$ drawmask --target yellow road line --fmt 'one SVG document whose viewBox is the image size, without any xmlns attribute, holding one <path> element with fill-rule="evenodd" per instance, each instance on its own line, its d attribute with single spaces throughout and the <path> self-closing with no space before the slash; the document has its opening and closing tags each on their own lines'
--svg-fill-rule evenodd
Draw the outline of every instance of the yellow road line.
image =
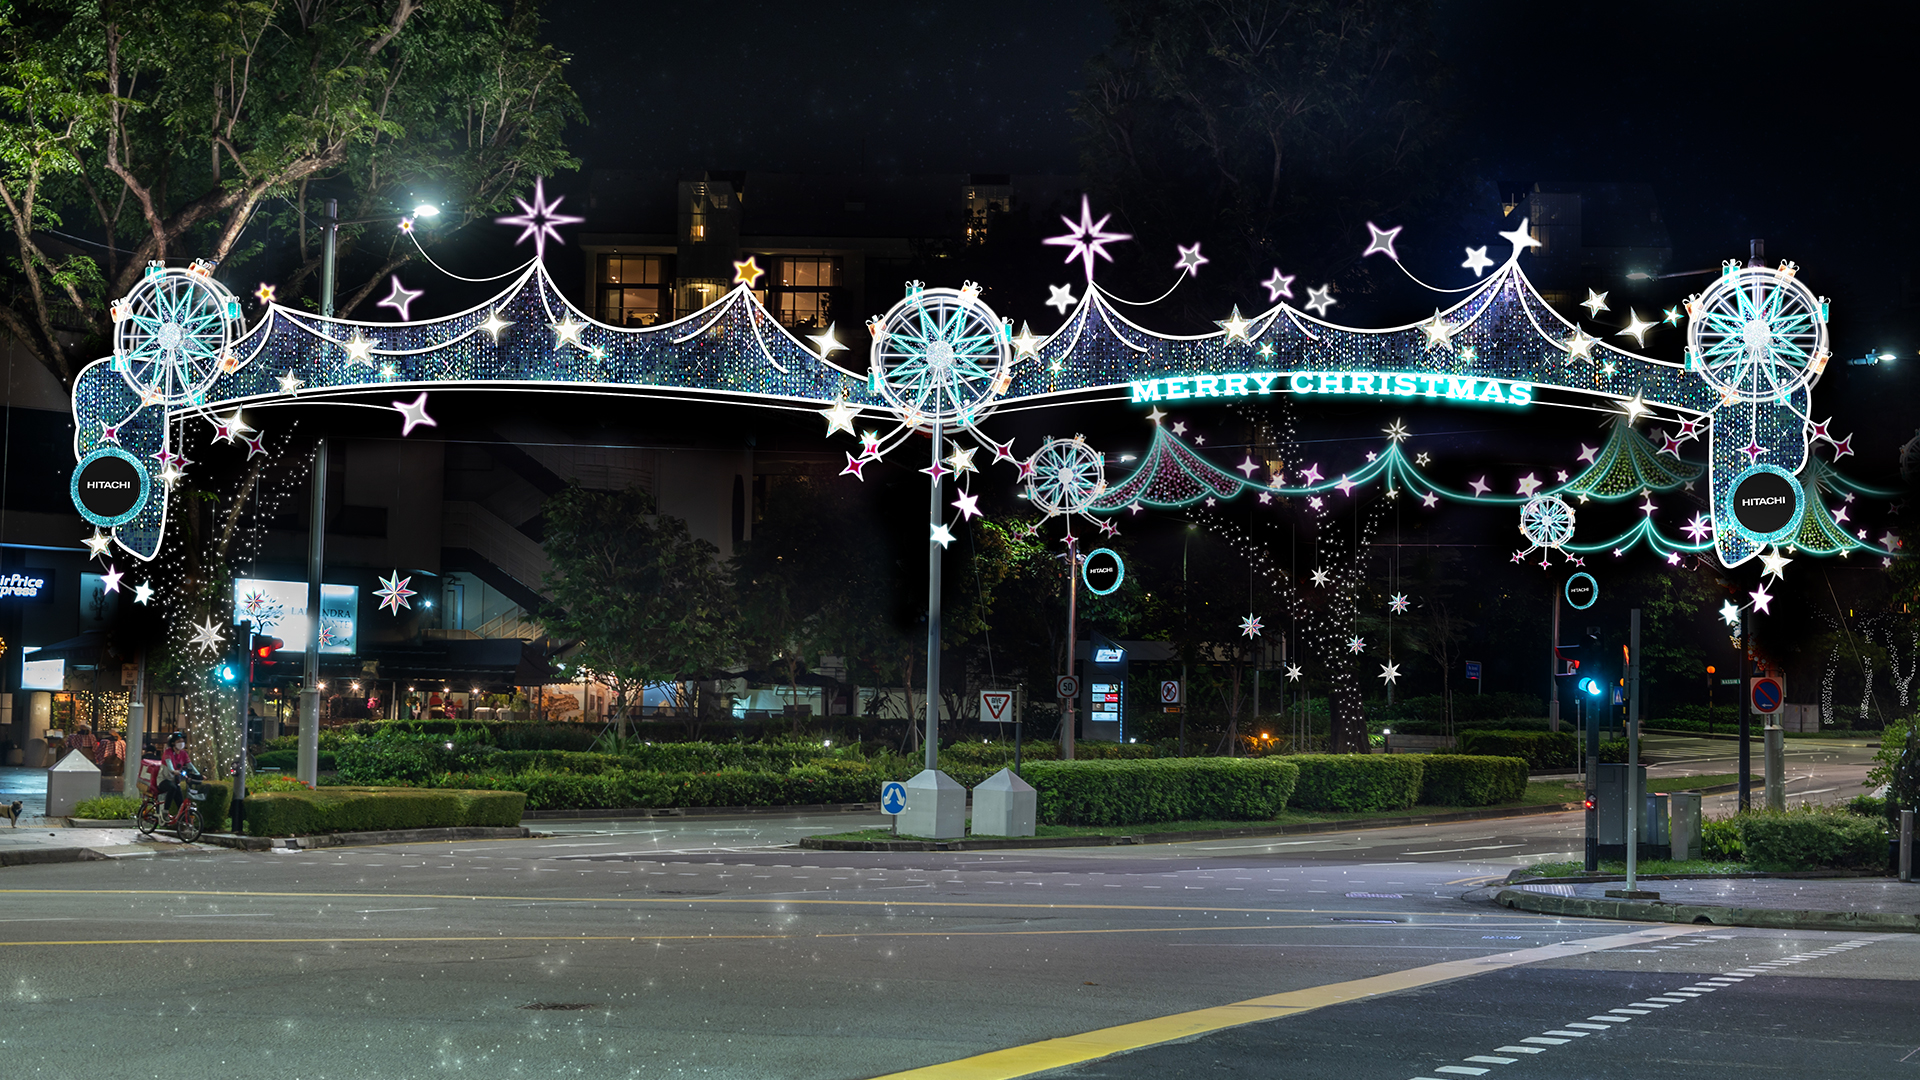
<svg viewBox="0 0 1920 1080">
<path fill-rule="evenodd" d="M 1232 1027 L 1291 1016 L 1311 1010 L 1532 963 L 1715 929 L 1709 926 L 1668 925 L 1630 933 L 1586 939 L 1474 959 L 1448 961 L 1367 978 L 1275 994 L 1034 1043 L 878 1077 L 873 1080 L 1009 1080 Z"/>
<path fill-rule="evenodd" d="M 990 910 L 1112 911 L 1157 911 L 1191 913 L 1225 913 L 1319 915 L 1345 917 L 1380 916 L 1427 917 L 1436 913 L 1363 909 L 1237 907 L 1200 905 L 1088 904 L 1033 902 L 977 902 L 957 901 L 760 898 L 704 896 L 700 897 L 637 896 L 560 897 L 536 895 L 430 894 L 380 892 L 280 892 L 229 890 L 0 889 L 0 895 L 122 895 L 184 897 L 198 896 L 306 899 L 421 899 L 512 902 L 575 905 L 595 903 L 692 906 L 697 903 L 719 905 L 767 905 L 985 909 Z M 1483 917 L 1490 920 L 1565 922 L 1566 917 L 1493 912 Z"/>
</svg>

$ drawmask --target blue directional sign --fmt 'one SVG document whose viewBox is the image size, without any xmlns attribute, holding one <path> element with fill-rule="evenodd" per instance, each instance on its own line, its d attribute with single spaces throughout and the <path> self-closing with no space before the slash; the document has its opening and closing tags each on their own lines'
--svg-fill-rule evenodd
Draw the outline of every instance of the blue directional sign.
<svg viewBox="0 0 1920 1080">
<path fill-rule="evenodd" d="M 907 808 L 907 788 L 903 782 L 894 781 L 883 784 L 880 797 L 880 806 L 883 812 L 890 815 L 898 815 Z"/>
</svg>

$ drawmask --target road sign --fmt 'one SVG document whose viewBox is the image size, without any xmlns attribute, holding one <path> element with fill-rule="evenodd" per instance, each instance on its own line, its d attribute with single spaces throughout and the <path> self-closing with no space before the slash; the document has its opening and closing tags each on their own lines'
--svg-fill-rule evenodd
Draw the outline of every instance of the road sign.
<svg viewBox="0 0 1920 1080">
<path fill-rule="evenodd" d="M 1160 699 L 1162 704 L 1175 705 L 1182 703 L 1182 688 L 1180 680 L 1165 680 L 1160 683 Z"/>
<path fill-rule="evenodd" d="M 1784 698 L 1784 690 L 1780 680 L 1773 677 L 1757 677 L 1750 680 L 1750 688 L 1752 708 L 1755 713 L 1770 715 L 1776 713 L 1781 709 Z"/>
<path fill-rule="evenodd" d="M 982 691 L 980 695 L 980 717 L 983 722 L 1004 723 L 1013 722 L 1014 716 L 1012 707 L 1014 696 L 1012 691 Z"/>
<path fill-rule="evenodd" d="M 1056 681 L 1056 696 L 1063 700 L 1074 698 L 1078 696 L 1079 684 L 1077 677 L 1069 675 L 1058 677 Z"/>
<path fill-rule="evenodd" d="M 1584 610 L 1593 606 L 1597 599 L 1597 581 L 1590 574 L 1581 571 L 1571 576 L 1565 584 L 1564 593 L 1569 604 L 1576 609 Z"/>
<path fill-rule="evenodd" d="M 1470 680 L 1480 680 L 1482 673 L 1482 666 L 1480 662 L 1472 661 L 1467 661 L 1465 664 L 1465 677 Z"/>
<path fill-rule="evenodd" d="M 907 808 L 907 789 L 905 783 L 897 781 L 883 783 L 881 790 L 880 806 L 883 813 L 897 816 Z"/>
</svg>

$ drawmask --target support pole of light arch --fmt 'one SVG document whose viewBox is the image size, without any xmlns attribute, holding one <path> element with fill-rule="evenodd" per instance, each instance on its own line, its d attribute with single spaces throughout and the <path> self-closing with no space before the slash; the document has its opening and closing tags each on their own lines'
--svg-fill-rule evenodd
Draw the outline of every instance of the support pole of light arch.
<svg viewBox="0 0 1920 1080">
<path fill-rule="evenodd" d="M 927 618 L 927 672 L 924 753 L 924 769 L 938 770 L 938 723 L 940 703 L 939 692 L 942 609 L 942 566 L 943 546 L 933 537 L 944 521 L 941 502 L 942 488 L 941 469 L 943 434 L 941 421 L 934 420 L 931 433 L 931 460 L 929 536 L 929 584 Z"/>
</svg>

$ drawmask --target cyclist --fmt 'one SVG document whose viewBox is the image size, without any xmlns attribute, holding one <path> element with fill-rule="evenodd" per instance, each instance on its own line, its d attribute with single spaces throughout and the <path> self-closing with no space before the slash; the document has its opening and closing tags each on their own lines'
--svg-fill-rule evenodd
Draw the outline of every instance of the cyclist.
<svg viewBox="0 0 1920 1080">
<path fill-rule="evenodd" d="M 192 768 L 184 734 L 175 731 L 167 737 L 165 750 L 161 754 L 156 793 L 167 797 L 166 810 L 169 815 L 177 808 L 182 794 L 180 780 L 188 774 Z"/>
</svg>

